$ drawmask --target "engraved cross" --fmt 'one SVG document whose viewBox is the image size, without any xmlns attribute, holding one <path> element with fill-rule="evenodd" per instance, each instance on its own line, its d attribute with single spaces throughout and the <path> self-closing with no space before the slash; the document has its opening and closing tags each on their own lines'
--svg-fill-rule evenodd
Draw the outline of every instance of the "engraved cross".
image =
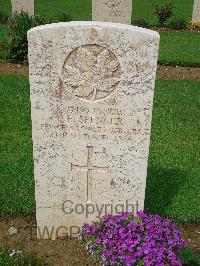
<svg viewBox="0 0 200 266">
<path fill-rule="evenodd" d="M 87 201 L 90 202 L 92 201 L 92 178 L 93 172 L 108 172 L 108 167 L 101 167 L 93 166 L 93 158 L 94 148 L 91 146 L 87 146 L 87 164 L 86 166 L 82 166 L 71 164 L 71 170 L 75 170 L 82 171 L 87 173 Z"/>
</svg>

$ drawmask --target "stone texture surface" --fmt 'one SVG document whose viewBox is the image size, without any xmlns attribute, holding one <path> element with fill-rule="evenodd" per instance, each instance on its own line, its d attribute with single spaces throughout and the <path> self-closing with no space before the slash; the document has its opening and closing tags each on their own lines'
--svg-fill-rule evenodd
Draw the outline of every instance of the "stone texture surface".
<svg viewBox="0 0 200 266">
<path fill-rule="evenodd" d="M 200 0 L 194 0 L 193 11 L 192 21 L 193 23 L 197 23 L 200 22 Z"/>
<path fill-rule="evenodd" d="M 36 191 L 37 221 L 40 230 L 38 238 L 45 227 L 52 233 L 51 238 L 53 239 L 65 233 L 70 226 L 81 226 L 84 221 L 90 221 L 96 219 L 99 215 L 97 207 L 102 209 L 102 213 L 106 211 L 115 213 L 120 211 L 115 205 L 128 203 L 136 206 L 138 201 L 139 209 L 143 209 L 144 205 L 145 192 L 153 100 L 159 42 L 159 34 L 155 32 L 136 27 L 121 24 L 98 22 L 71 22 L 47 25 L 34 28 L 28 32 L 29 50 L 29 62 L 32 115 L 32 127 Z M 91 203 L 95 212 L 87 217 L 86 210 L 80 215 L 79 213 Z M 110 209 L 105 209 L 105 204 L 110 204 Z M 47 233 L 42 236 L 47 238 Z"/>
<path fill-rule="evenodd" d="M 19 234 L 18 233 L 18 229 L 15 227 L 10 227 L 8 231 L 8 234 L 11 236 Z"/>
<path fill-rule="evenodd" d="M 23 9 L 23 11 L 28 13 L 30 16 L 34 16 L 34 0 L 11 0 L 12 8 L 12 12 L 15 13 L 15 12 L 20 13 Z"/>
<path fill-rule="evenodd" d="M 92 0 L 92 17 L 93 21 L 97 21 L 112 22 L 118 23 L 131 24 L 132 6 L 132 0 Z"/>
</svg>

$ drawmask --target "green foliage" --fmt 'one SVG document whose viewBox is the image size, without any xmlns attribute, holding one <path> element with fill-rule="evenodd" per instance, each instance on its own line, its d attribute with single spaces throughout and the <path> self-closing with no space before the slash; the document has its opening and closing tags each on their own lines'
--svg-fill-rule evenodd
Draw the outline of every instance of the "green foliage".
<svg viewBox="0 0 200 266">
<path fill-rule="evenodd" d="M 152 7 L 152 3 L 157 4 L 162 4 L 166 2 L 166 0 L 134 0 L 133 9 L 133 15 L 134 19 L 138 17 L 139 14 L 143 14 L 144 16 L 148 16 L 148 20 L 151 26 L 156 26 L 157 22 L 157 16 L 158 15 L 154 14 L 154 10 Z M 175 17 L 178 17 L 185 18 L 187 23 L 191 20 L 192 11 L 193 5 L 194 0 L 174 0 L 175 3 L 174 6 L 173 12 Z"/>
<path fill-rule="evenodd" d="M 15 251 L 9 252 L 6 248 L 0 247 L 0 265 L 3 266 L 7 265 L 18 266 L 41 266 L 45 265 L 41 260 L 31 256 L 29 256 L 25 253 L 21 251 Z"/>
<path fill-rule="evenodd" d="M 67 13 L 61 13 L 59 17 L 58 16 L 58 21 L 61 22 L 66 22 L 73 21 L 73 16 Z"/>
<path fill-rule="evenodd" d="M 0 12 L 0 24 L 4 24 L 7 23 L 8 19 L 8 16 L 2 12 Z"/>
<path fill-rule="evenodd" d="M 45 24 L 45 19 L 42 17 L 38 16 L 32 17 L 28 15 L 28 13 L 22 11 L 20 14 L 16 14 L 10 17 L 8 22 L 9 26 L 9 38 L 10 44 L 8 48 L 9 52 L 10 59 L 15 62 L 27 62 L 28 58 L 28 48 L 27 35 L 27 31 L 36 26 L 43 24 Z"/>
<path fill-rule="evenodd" d="M 22 11 L 20 14 L 16 14 L 9 19 L 9 29 L 10 45 L 9 50 L 10 56 L 13 61 L 20 62 L 26 62 L 27 60 L 28 49 L 27 36 L 27 31 L 33 27 L 36 26 L 34 18 L 29 16 L 28 13 L 26 13 Z"/>
<path fill-rule="evenodd" d="M 9 47 L 9 43 L 10 45 L 8 38 L 8 27 L 5 23 L 4 25 L 1 25 L 0 40 L 0 58 L 4 60 L 8 59 L 8 51 L 7 47 Z"/>
<path fill-rule="evenodd" d="M 146 18 L 143 16 L 141 16 L 137 18 L 132 24 L 137 26 L 140 27 L 146 28 L 150 28 L 150 25 Z"/>
<path fill-rule="evenodd" d="M 187 25 L 185 19 L 181 18 L 177 18 L 179 19 L 174 19 L 170 22 L 169 27 L 176 30 L 182 30 L 187 29 Z"/>
<path fill-rule="evenodd" d="M 192 249 L 188 247 L 183 249 L 182 249 L 181 253 L 182 253 L 181 255 L 183 263 L 183 266 L 199 266 L 200 264 L 200 253 L 197 253 Z"/>
<path fill-rule="evenodd" d="M 172 2 L 168 2 L 162 5 L 160 4 L 153 4 L 153 7 L 155 15 L 156 15 L 159 22 L 159 26 L 161 27 L 165 27 L 164 26 L 166 22 L 173 14 L 174 3 Z"/>
</svg>

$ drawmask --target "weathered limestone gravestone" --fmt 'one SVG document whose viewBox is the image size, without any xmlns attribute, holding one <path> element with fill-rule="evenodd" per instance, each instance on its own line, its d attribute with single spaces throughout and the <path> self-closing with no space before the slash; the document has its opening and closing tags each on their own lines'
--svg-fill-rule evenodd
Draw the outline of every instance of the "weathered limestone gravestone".
<svg viewBox="0 0 200 266">
<path fill-rule="evenodd" d="M 193 11 L 192 21 L 193 23 L 197 23 L 200 22 L 200 0 L 194 0 Z"/>
<path fill-rule="evenodd" d="M 92 10 L 93 18 L 92 16 L 93 21 L 116 22 L 117 23 L 131 24 L 132 4 L 132 0 L 92 0 Z"/>
<path fill-rule="evenodd" d="M 12 13 L 20 13 L 22 11 L 27 12 L 30 16 L 34 16 L 34 0 L 11 0 L 12 8 Z"/>
<path fill-rule="evenodd" d="M 81 226 L 85 220 L 90 221 L 99 217 L 100 213 L 126 211 L 122 208 L 128 203 L 135 206 L 138 202 L 138 209 L 143 209 L 144 203 L 151 124 L 153 100 L 159 42 L 159 34 L 153 31 L 122 24 L 99 22 L 72 22 L 47 25 L 34 28 L 28 31 L 30 80 L 32 113 L 32 125 L 35 171 L 38 236 L 47 228 L 53 239 L 65 233 L 72 226 Z M 88 207 L 92 213 L 89 217 L 86 212 Z M 46 239 L 49 235 L 45 233 L 41 236 Z"/>
</svg>

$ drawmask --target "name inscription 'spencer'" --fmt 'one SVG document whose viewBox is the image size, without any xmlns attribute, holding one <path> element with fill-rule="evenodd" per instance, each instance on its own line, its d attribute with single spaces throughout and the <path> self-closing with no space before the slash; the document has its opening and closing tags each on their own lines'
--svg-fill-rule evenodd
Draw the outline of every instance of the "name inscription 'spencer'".
<svg viewBox="0 0 200 266">
<path fill-rule="evenodd" d="M 108 96 L 116 90 L 121 79 L 121 67 L 119 62 L 117 58 L 113 52 L 102 46 L 95 44 L 88 44 L 79 47 L 73 50 L 67 57 L 64 64 L 63 71 L 63 84 L 65 91 L 81 99 L 92 101 L 100 100 Z"/>
</svg>

